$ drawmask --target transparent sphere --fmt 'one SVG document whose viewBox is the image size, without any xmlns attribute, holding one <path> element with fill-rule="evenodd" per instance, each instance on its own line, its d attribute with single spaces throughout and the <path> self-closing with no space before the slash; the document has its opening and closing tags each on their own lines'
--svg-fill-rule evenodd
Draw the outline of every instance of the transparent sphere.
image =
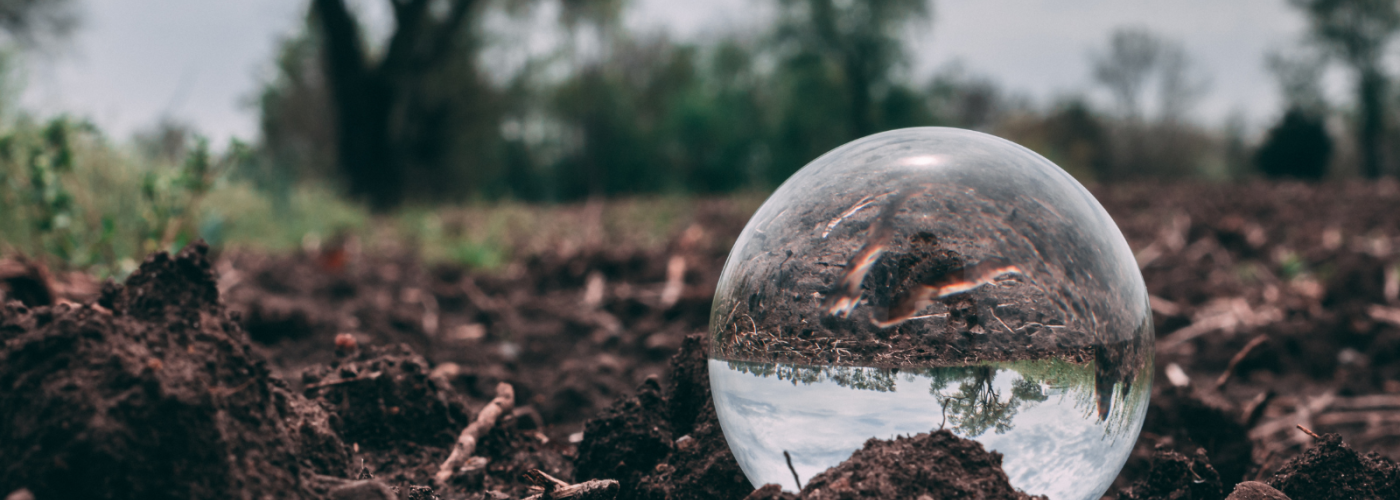
<svg viewBox="0 0 1400 500">
<path fill-rule="evenodd" d="M 751 483 L 798 489 L 784 453 L 802 482 L 846 459 L 867 440 L 946 429 L 1004 455 L 1003 465 L 1013 487 L 1059 500 L 1096 499 L 1110 486 L 1132 449 L 1145 415 L 1151 381 L 1153 334 L 1147 293 L 1132 252 L 1110 216 L 1084 187 L 1051 162 L 1026 148 L 987 134 L 951 128 L 912 128 L 877 134 L 848 143 L 816 159 L 786 181 L 758 210 L 737 240 L 721 276 L 711 315 L 709 370 L 715 406 L 728 443 Z"/>
</svg>

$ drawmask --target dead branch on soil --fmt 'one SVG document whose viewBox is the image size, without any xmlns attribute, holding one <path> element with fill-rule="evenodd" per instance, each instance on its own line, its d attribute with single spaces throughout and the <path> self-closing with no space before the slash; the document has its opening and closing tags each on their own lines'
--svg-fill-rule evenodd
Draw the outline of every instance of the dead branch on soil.
<svg viewBox="0 0 1400 500">
<path fill-rule="evenodd" d="M 618 482 L 610 479 L 592 480 L 572 485 L 551 476 L 538 469 L 532 469 L 524 475 L 524 479 L 534 484 L 540 492 L 524 500 L 612 500 L 616 497 L 620 487 Z"/>
<path fill-rule="evenodd" d="M 435 482 L 440 486 L 444 485 L 468 459 L 474 453 L 477 442 L 491 430 L 502 415 L 510 413 L 513 409 L 514 399 L 513 387 L 509 383 L 501 382 L 496 389 L 496 397 L 479 412 L 476 419 L 462 431 L 457 440 L 450 455 L 441 465 L 439 470 L 435 475 Z"/>
<path fill-rule="evenodd" d="M 1260 335 L 1250 340 L 1238 353 L 1236 353 L 1230 360 L 1225 371 L 1220 375 L 1215 384 L 1217 390 L 1223 389 L 1228 383 L 1236 369 L 1238 364 L 1244 360 L 1251 351 L 1268 339 L 1268 335 Z"/>
<path fill-rule="evenodd" d="M 660 303 L 662 309 L 668 309 L 676 304 L 679 300 L 682 294 L 684 287 L 684 277 L 687 265 L 686 260 L 682 255 L 672 255 L 668 261 L 667 268 L 667 279 L 661 294 Z"/>
<path fill-rule="evenodd" d="M 1223 297 L 1211 301 L 1195 314 L 1191 324 L 1172 333 L 1157 342 L 1156 348 L 1157 352 L 1167 352 L 1195 338 L 1219 331 L 1228 334 L 1260 328 L 1282 320 L 1284 316 L 1282 310 L 1274 306 L 1264 305 L 1257 308 L 1251 306 L 1244 297 Z"/>
<path fill-rule="evenodd" d="M 1394 326 L 1400 326 L 1400 308 L 1395 308 L 1378 305 L 1372 305 L 1368 310 L 1369 316 L 1376 321 L 1390 324 Z"/>
</svg>

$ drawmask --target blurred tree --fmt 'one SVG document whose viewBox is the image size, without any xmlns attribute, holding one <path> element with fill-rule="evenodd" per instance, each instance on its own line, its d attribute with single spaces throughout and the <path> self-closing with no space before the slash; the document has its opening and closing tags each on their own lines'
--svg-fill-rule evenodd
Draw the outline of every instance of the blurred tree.
<svg viewBox="0 0 1400 500">
<path fill-rule="evenodd" d="M 1393 0 L 1290 0 L 1291 4 L 1300 9 L 1309 17 L 1312 35 L 1317 42 L 1349 66 L 1356 75 L 1357 143 L 1359 147 L 1362 173 L 1369 178 L 1380 177 L 1384 165 L 1383 142 L 1386 132 L 1388 78 L 1381 64 L 1387 46 L 1400 26 L 1400 11 Z"/>
<path fill-rule="evenodd" d="M 1108 90 L 1116 102 L 1122 115 L 1131 120 L 1146 119 L 1145 101 L 1147 92 L 1155 86 L 1157 97 L 1157 118 L 1161 121 L 1180 121 L 1204 92 L 1206 83 L 1193 75 L 1193 65 L 1185 50 L 1180 44 L 1163 38 L 1143 28 L 1120 28 L 1110 36 L 1108 51 L 1092 55 L 1093 78 Z"/>
<path fill-rule="evenodd" d="M 1196 75 L 1190 57 L 1179 43 L 1161 37 L 1143 28 L 1120 28 L 1110 36 L 1107 50 L 1091 55 L 1094 79 L 1111 94 L 1119 112 L 1119 123 L 1107 128 L 1110 161 L 1096 162 L 1095 178 L 1105 182 L 1137 177 L 1178 177 L 1196 174 L 1208 140 L 1204 133 L 1189 124 L 1185 117 L 1207 88 L 1205 81 Z M 1155 96 L 1155 108 L 1149 113 L 1148 100 Z"/>
<path fill-rule="evenodd" d="M 1048 144 L 1059 162 L 1070 172 L 1104 172 L 1110 168 L 1108 137 L 1100 118 L 1083 99 L 1072 99 L 1060 105 L 1056 111 L 1047 118 L 1046 124 Z"/>
<path fill-rule="evenodd" d="M 911 23 L 925 21 L 932 15 L 929 0 L 871 0 L 856 2 L 833 0 L 779 0 L 779 17 L 776 28 L 775 47 L 780 62 L 775 79 L 780 97 L 777 105 L 779 117 L 774 145 L 774 168 L 767 174 L 771 183 L 780 182 L 806 162 L 847 141 L 883 130 L 930 123 L 932 118 L 917 95 L 898 82 L 897 74 L 907 62 L 902 31 Z"/>
<path fill-rule="evenodd" d="M 1116 100 L 1121 113 L 1129 118 L 1139 118 L 1142 113 L 1140 107 L 1141 95 L 1158 63 L 1162 50 L 1160 40 L 1150 33 L 1141 29 L 1119 29 L 1111 35 L 1108 52 L 1094 56 L 1093 65 L 1093 75 L 1096 80 L 1107 88 Z"/>
<path fill-rule="evenodd" d="M 251 162 L 236 174 L 251 181 L 262 190 L 277 195 L 272 198 L 280 203 L 286 202 L 292 185 L 303 178 L 336 179 L 336 130 L 325 80 L 320 38 L 317 30 L 309 29 L 282 41 L 275 63 L 276 67 L 275 79 L 264 86 L 256 100 L 260 110 L 261 148 L 261 161 Z"/>
<path fill-rule="evenodd" d="M 430 76 L 450 65 L 463 43 L 475 43 L 463 35 L 477 0 L 456 0 L 443 7 L 429 0 L 390 0 L 396 26 L 379 58 L 370 56 L 358 22 L 343 0 L 313 0 L 311 14 L 323 45 L 322 52 L 336 127 L 337 163 L 347 181 L 349 194 L 367 201 L 376 211 L 396 207 L 402 200 L 410 166 L 438 167 L 446 142 L 444 122 L 451 118 L 446 108 L 422 92 L 434 90 Z M 456 81 L 470 86 L 477 81 L 469 76 Z"/>
<path fill-rule="evenodd" d="M 1266 66 L 1276 79 L 1288 108 L 1295 108 L 1320 115 L 1327 112 L 1328 105 L 1322 91 L 1321 80 L 1327 61 L 1325 54 L 1302 48 L 1297 48 L 1286 52 L 1277 50 L 1269 52 L 1266 56 Z"/>
<path fill-rule="evenodd" d="M 34 47 L 66 37 L 77 27 L 79 18 L 74 0 L 0 0 L 0 30 L 12 41 L 27 47 Z"/>
<path fill-rule="evenodd" d="M 1271 177 L 1291 177 L 1308 180 L 1316 180 L 1323 177 L 1331 157 L 1333 146 L 1322 118 L 1315 114 L 1301 108 L 1294 107 L 1288 110 L 1281 121 L 1270 130 L 1266 140 L 1256 152 L 1255 163 L 1262 172 Z"/>
<path fill-rule="evenodd" d="M 1273 51 L 1266 56 L 1266 66 L 1277 80 L 1286 105 L 1286 111 L 1280 121 L 1269 130 L 1265 141 L 1255 152 L 1253 160 L 1258 170 L 1270 177 L 1290 177 L 1315 181 L 1325 175 L 1333 154 L 1333 142 L 1326 128 L 1327 104 L 1322 94 L 1320 81 L 1327 61 L 1324 54 L 1304 49 L 1287 52 Z"/>
<path fill-rule="evenodd" d="M 927 86 L 926 94 L 929 100 L 929 109 L 938 123 L 972 129 L 985 130 L 1002 119 L 1008 105 L 1001 89 L 993 80 L 984 76 L 971 75 L 961 63 L 955 63 L 938 71 Z"/>
</svg>

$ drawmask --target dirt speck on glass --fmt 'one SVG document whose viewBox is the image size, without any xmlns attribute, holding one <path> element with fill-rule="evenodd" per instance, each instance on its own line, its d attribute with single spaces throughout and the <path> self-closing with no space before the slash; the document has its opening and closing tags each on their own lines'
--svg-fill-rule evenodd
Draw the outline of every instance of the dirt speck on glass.
<svg viewBox="0 0 1400 500">
<path fill-rule="evenodd" d="M 882 133 L 848 143 L 816 159 L 786 181 L 753 216 L 735 244 L 720 278 L 711 314 L 709 368 L 715 405 L 727 441 L 752 484 L 778 483 L 789 490 L 846 459 L 867 440 L 947 429 L 1004 455 L 1004 467 L 1012 485 L 1028 493 L 1063 500 L 1097 499 L 1110 485 L 1130 453 L 1144 418 L 1151 381 L 1153 334 L 1147 291 L 1130 249 L 1113 220 L 1086 189 L 1052 162 L 1021 146 L 987 134 L 950 128 L 913 128 Z"/>
</svg>

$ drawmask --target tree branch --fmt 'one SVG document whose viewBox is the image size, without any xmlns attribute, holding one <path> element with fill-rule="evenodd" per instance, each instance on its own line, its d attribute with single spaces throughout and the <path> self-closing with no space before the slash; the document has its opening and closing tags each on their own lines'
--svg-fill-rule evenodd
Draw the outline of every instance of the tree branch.
<svg viewBox="0 0 1400 500">
<path fill-rule="evenodd" d="M 387 74 L 392 72 L 396 69 L 411 66 L 413 53 L 425 29 L 423 25 L 428 12 L 429 0 L 402 0 L 394 2 L 393 7 L 396 26 L 379 67 Z"/>
<path fill-rule="evenodd" d="M 367 71 L 367 63 L 358 26 L 342 0 L 314 0 L 311 15 L 319 25 L 325 38 L 325 50 L 327 69 L 333 86 L 342 86 L 342 82 L 359 82 Z M 333 92 L 341 93 L 346 89 L 332 88 Z M 336 100 L 349 97 L 337 95 Z"/>
<path fill-rule="evenodd" d="M 450 53 L 453 44 L 466 21 L 468 14 L 476 4 L 476 0 L 456 0 L 447 16 L 439 25 L 433 35 L 432 46 L 424 61 L 424 65 L 432 65 L 437 63 Z"/>
</svg>

